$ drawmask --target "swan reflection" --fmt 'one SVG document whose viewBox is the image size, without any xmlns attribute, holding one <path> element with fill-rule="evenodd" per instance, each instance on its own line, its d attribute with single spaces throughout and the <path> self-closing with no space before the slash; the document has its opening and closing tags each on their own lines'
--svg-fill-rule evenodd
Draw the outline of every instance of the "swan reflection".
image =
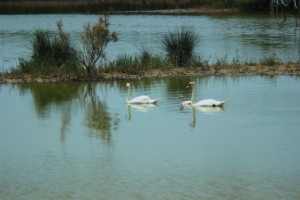
<svg viewBox="0 0 300 200">
<path fill-rule="evenodd" d="M 223 107 L 192 107 L 194 108 L 201 111 L 206 114 L 211 114 L 222 111 L 225 111 L 225 108 Z"/>
<path fill-rule="evenodd" d="M 150 109 L 153 108 L 158 108 L 159 106 L 155 104 L 127 104 L 127 119 L 128 121 L 131 120 L 131 108 L 132 108 L 137 111 L 140 112 L 146 112 Z"/>
<path fill-rule="evenodd" d="M 191 111 L 192 116 L 192 120 L 189 124 L 189 126 L 193 128 L 196 127 L 196 110 L 198 110 L 205 114 L 213 114 L 217 112 L 225 111 L 225 108 L 223 107 L 197 107 L 190 105 L 181 105 L 180 107 L 180 111 L 183 111 L 186 107 L 186 109 L 190 109 Z"/>
</svg>

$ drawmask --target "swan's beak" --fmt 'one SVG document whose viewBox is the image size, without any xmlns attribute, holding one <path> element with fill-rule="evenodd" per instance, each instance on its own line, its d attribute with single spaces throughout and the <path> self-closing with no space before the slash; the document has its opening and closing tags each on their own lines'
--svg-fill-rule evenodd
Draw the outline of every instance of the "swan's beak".
<svg viewBox="0 0 300 200">
<path fill-rule="evenodd" d="M 186 88 L 190 88 L 190 85 L 187 85 Z"/>
</svg>

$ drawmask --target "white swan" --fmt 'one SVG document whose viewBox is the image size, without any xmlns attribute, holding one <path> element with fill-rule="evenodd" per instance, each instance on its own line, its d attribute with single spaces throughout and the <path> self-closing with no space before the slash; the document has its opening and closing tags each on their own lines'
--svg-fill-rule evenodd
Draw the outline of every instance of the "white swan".
<svg viewBox="0 0 300 200">
<path fill-rule="evenodd" d="M 195 86 L 194 88 L 195 83 L 194 82 L 190 82 L 187 87 L 187 88 L 192 87 L 192 94 L 191 101 L 185 101 L 181 103 L 184 105 L 189 105 L 197 107 L 199 106 L 200 107 L 223 107 L 223 105 L 227 102 L 225 101 L 219 101 L 212 99 L 205 99 L 200 101 L 196 103 L 195 102 Z"/>
<path fill-rule="evenodd" d="M 150 97 L 144 95 L 136 97 L 130 100 L 129 99 L 131 96 L 131 88 L 130 83 L 126 83 L 126 84 L 125 88 L 126 87 L 128 88 L 128 92 L 126 100 L 127 105 L 128 104 L 156 104 L 157 102 L 160 98 L 153 100 L 149 98 Z"/>
</svg>

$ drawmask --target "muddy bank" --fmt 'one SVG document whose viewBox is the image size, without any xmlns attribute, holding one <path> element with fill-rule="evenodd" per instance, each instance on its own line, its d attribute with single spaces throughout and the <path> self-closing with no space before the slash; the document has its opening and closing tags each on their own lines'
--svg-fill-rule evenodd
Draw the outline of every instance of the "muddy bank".
<svg viewBox="0 0 300 200">
<path fill-rule="evenodd" d="M 248 75 L 281 75 L 300 76 L 300 64 L 280 64 L 282 65 L 266 66 L 261 65 L 249 66 L 212 66 L 208 67 L 186 68 L 173 68 L 161 70 L 159 69 L 153 69 L 141 72 L 135 74 L 131 74 L 118 72 L 103 72 L 91 78 L 84 76 L 71 74 L 65 75 L 49 75 L 17 74 L 8 73 L 4 73 L 0 74 L 0 83 L 41 83 L 64 82 L 96 81 L 113 80 L 140 79 L 143 78 L 175 77 L 186 76 L 218 76 L 241 75 L 241 76 Z"/>
<path fill-rule="evenodd" d="M 193 8 L 179 9 L 172 9 L 154 10 L 150 10 L 130 11 L 115 11 L 111 13 L 114 14 L 150 14 L 169 15 L 195 15 L 214 14 L 228 14 L 241 13 L 241 9 L 235 8 L 226 8 L 221 9 L 217 8 L 201 7 L 197 8 Z"/>
</svg>

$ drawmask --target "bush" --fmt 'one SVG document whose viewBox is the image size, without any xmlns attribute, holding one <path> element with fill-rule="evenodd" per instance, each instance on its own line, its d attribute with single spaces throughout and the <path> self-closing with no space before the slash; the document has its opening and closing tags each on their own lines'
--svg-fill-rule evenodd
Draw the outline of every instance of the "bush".
<svg viewBox="0 0 300 200">
<path fill-rule="evenodd" d="M 109 21 L 109 17 L 108 15 L 104 15 L 104 17 L 100 17 L 98 21 L 99 22 L 92 26 L 88 23 L 84 28 L 84 32 L 81 35 L 81 42 L 83 47 L 83 51 L 79 52 L 78 59 L 83 65 L 85 68 L 89 76 L 91 76 L 92 72 L 96 67 L 96 65 L 101 58 L 104 59 L 106 56 L 104 51 L 107 46 L 111 41 L 116 42 L 118 39 L 117 34 L 114 32 L 110 33 L 109 26 L 110 25 Z"/>
<path fill-rule="evenodd" d="M 169 59 L 172 64 L 176 66 L 182 67 L 186 66 L 191 63 L 192 59 L 194 55 L 194 50 L 199 43 L 199 40 L 197 36 L 192 30 L 182 27 L 181 29 L 176 31 L 175 33 L 171 32 L 169 33 L 164 35 L 162 41 L 163 47 L 166 52 Z"/>
<path fill-rule="evenodd" d="M 49 31 L 45 30 L 37 30 L 33 33 L 32 50 L 32 55 L 30 60 L 28 61 L 22 58 L 19 59 L 19 64 L 18 68 L 21 72 L 30 73 L 38 73 L 42 74 L 60 71 L 62 70 L 69 71 L 74 71 L 74 69 L 77 69 L 78 64 L 76 58 L 76 51 L 71 44 L 69 38 L 69 34 L 64 33 L 62 29 L 62 22 L 58 20 L 57 24 L 58 30 L 58 36 L 52 36 Z"/>
</svg>

